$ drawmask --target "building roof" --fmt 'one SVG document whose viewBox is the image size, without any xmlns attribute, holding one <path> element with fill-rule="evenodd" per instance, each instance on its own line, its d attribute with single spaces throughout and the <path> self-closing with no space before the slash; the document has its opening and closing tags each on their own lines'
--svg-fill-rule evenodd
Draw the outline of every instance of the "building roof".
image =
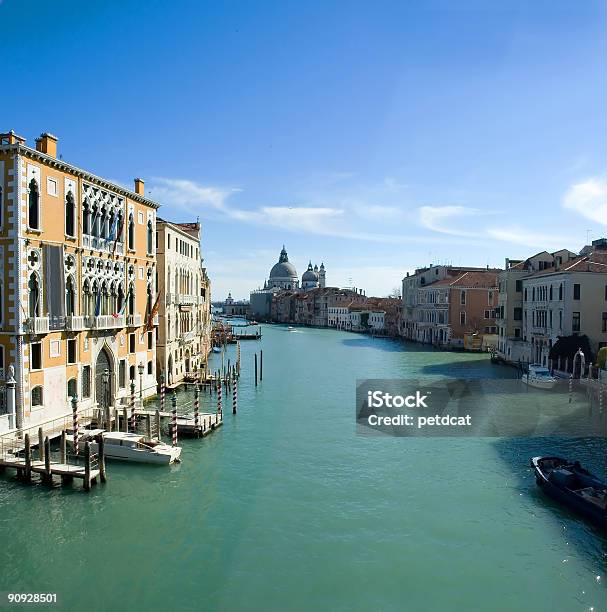
<svg viewBox="0 0 607 612">
<path fill-rule="evenodd" d="M 295 267 L 289 262 L 287 253 L 284 244 L 279 257 L 279 260 L 272 268 L 270 272 L 270 279 L 282 279 L 297 280 L 297 273 Z"/>
<path fill-rule="evenodd" d="M 114 191 L 130 199 L 147 205 L 155 209 L 159 208 L 160 204 L 146 197 L 101 177 L 95 175 L 72 164 L 66 162 L 61 159 L 46 154 L 20 143 L 1 145 L 0 150 L 17 153 L 45 163 L 50 166 L 72 174 L 90 182 Z"/>
<path fill-rule="evenodd" d="M 450 278 L 443 279 L 427 285 L 424 287 L 430 289 L 439 286 L 473 288 L 485 288 L 489 289 L 497 286 L 497 276 L 496 272 L 490 271 L 469 271 L 463 273 L 454 279 Z"/>
</svg>

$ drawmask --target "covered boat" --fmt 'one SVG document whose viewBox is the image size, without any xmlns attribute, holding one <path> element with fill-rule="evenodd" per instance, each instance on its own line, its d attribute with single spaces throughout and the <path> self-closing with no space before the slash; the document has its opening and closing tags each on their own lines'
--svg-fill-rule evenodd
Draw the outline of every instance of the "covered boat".
<svg viewBox="0 0 607 612">
<path fill-rule="evenodd" d="M 85 429 L 79 431 L 79 450 L 82 451 L 84 443 L 89 440 L 92 452 L 98 452 L 97 438 L 103 435 L 105 458 L 145 463 L 164 464 L 169 464 L 180 460 L 181 447 L 168 445 L 158 440 L 147 440 L 140 434 L 115 431 L 116 432 L 107 432 L 100 429 Z M 73 434 L 68 434 L 67 440 L 73 447 Z"/>
<path fill-rule="evenodd" d="M 600 527 L 607 528 L 607 485 L 590 472 L 586 470 L 576 461 L 572 463 L 562 457 L 534 457 L 531 461 L 535 474 L 537 484 L 543 491 L 557 501 L 589 519 Z"/>
<path fill-rule="evenodd" d="M 553 377 L 548 368 L 537 364 L 529 365 L 527 373 L 523 374 L 522 381 L 532 387 L 543 389 L 551 389 L 557 384 L 557 378 Z"/>
</svg>

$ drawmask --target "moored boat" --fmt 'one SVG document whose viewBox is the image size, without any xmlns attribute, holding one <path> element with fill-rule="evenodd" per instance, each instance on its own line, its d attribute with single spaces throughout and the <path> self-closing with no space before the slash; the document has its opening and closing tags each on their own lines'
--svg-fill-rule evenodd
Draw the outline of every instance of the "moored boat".
<svg viewBox="0 0 607 612">
<path fill-rule="evenodd" d="M 551 389 L 556 385 L 557 379 L 551 374 L 549 369 L 538 364 L 532 364 L 528 366 L 528 371 L 522 377 L 522 381 L 529 386 L 542 389 Z"/>
<path fill-rule="evenodd" d="M 212 346 L 212 351 L 215 353 L 221 353 L 221 348 L 216 346 L 214 346 L 213 348 Z"/>
<path fill-rule="evenodd" d="M 180 460 L 181 447 L 168 445 L 158 440 L 145 440 L 144 436 L 135 433 L 119 432 L 107 432 L 100 429 L 94 429 L 88 430 L 84 429 L 79 431 L 79 450 L 82 451 L 84 442 L 89 441 L 92 452 L 98 452 L 98 436 L 103 436 L 105 457 L 110 459 L 167 465 Z M 73 433 L 66 436 L 68 441 L 73 447 Z"/>
<path fill-rule="evenodd" d="M 590 472 L 586 470 L 576 461 L 572 463 L 562 457 L 532 457 L 531 464 L 534 469 L 537 484 L 545 493 L 564 505 L 587 518 L 600 527 L 607 528 L 607 485 Z"/>
</svg>

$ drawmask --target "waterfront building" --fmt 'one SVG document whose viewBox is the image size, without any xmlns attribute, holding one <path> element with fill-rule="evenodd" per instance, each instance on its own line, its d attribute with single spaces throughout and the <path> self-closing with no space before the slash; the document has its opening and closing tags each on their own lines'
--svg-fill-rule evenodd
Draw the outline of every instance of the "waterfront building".
<svg viewBox="0 0 607 612">
<path fill-rule="evenodd" d="M 156 393 L 156 345 L 154 328 L 157 323 L 156 257 L 154 239 L 158 204 L 144 196 L 144 181 L 136 178 L 133 192 L 57 157 L 57 137 L 46 133 L 36 140 L 35 148 L 27 147 L 25 139 L 12 132 L 0 135 L 0 365 L 0 377 L 4 380 L 9 365 L 13 367 L 16 384 L 16 414 L 0 416 L 0 429 L 30 425 L 67 413 L 70 409 L 70 399 L 77 396 L 80 407 L 127 402 L 130 383 L 135 381 L 138 395 L 147 396 Z"/>
<path fill-rule="evenodd" d="M 486 268 L 442 265 L 416 269 L 412 275 L 408 273 L 402 281 L 402 307 L 399 325 L 400 335 L 409 340 L 446 346 L 463 346 L 465 334 L 479 334 L 493 336 L 496 331 L 494 307 L 489 303 L 489 293 L 484 298 L 479 297 L 482 291 L 491 292 L 492 301 L 497 299 L 496 275 L 500 270 Z M 467 288 L 473 289 L 470 294 L 471 302 L 458 304 L 464 308 L 456 308 L 457 304 L 451 302 L 451 295 L 461 299 L 458 292 L 465 292 Z M 467 287 L 465 283 L 472 283 L 472 287 Z M 480 287 L 473 286 L 478 280 Z"/>
<path fill-rule="evenodd" d="M 191 223 L 173 223 L 159 218 L 157 225 L 157 250 L 159 281 L 159 290 L 165 298 L 160 301 L 157 355 L 159 373 L 163 371 L 167 385 L 175 385 L 205 369 L 211 346 L 211 310 L 210 281 L 204 267 L 201 246 L 201 227 L 199 222 Z"/>
<path fill-rule="evenodd" d="M 224 303 L 222 305 L 222 313 L 229 316 L 234 316 L 246 318 L 249 318 L 251 313 L 251 308 L 250 303 L 244 300 L 234 300 L 230 292 Z"/>
<path fill-rule="evenodd" d="M 524 260 L 514 260 L 506 258 L 504 270 L 498 274 L 498 287 L 499 291 L 496 323 L 498 330 L 498 340 L 496 348 L 497 355 L 504 360 L 514 362 L 521 360 L 529 360 L 529 348 L 523 341 L 523 279 L 528 276 L 541 271 L 558 269 L 564 264 L 576 257 L 576 253 L 563 249 L 552 253 L 542 251 Z"/>
<path fill-rule="evenodd" d="M 547 365 L 551 348 L 560 337 L 587 335 L 592 352 L 596 353 L 600 347 L 607 346 L 607 238 L 593 241 L 590 249 L 585 248 L 582 255 L 567 261 L 557 261 L 555 266 L 539 270 L 522 279 L 522 300 L 523 308 L 521 356 L 524 360 Z"/>
<path fill-rule="evenodd" d="M 486 346 L 488 342 L 493 343 L 496 335 L 495 312 L 498 301 L 498 293 L 496 271 L 482 269 L 473 271 L 465 271 L 455 276 L 449 275 L 445 278 L 419 288 L 418 315 L 417 326 L 420 342 L 442 346 L 480 349 L 481 345 Z M 474 336 L 474 342 L 467 346 L 467 337 Z"/>
</svg>

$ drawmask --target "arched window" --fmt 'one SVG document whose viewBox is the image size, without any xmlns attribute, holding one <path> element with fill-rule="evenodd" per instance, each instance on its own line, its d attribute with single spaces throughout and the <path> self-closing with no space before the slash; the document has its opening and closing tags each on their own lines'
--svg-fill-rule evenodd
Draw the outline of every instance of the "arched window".
<svg viewBox="0 0 607 612">
<path fill-rule="evenodd" d="M 97 317 L 101 311 L 101 296 L 99 288 L 97 281 L 94 281 L 92 288 L 92 314 Z"/>
<path fill-rule="evenodd" d="M 133 283 L 132 282 L 129 288 L 128 301 L 128 314 L 130 315 L 134 315 L 135 313 L 135 291 Z"/>
<path fill-rule="evenodd" d="M 39 188 L 36 180 L 32 179 L 29 185 L 29 208 L 28 223 L 30 228 L 35 229 L 40 229 L 40 219 L 39 196 Z"/>
<path fill-rule="evenodd" d="M 152 224 L 151 220 L 148 220 L 147 227 L 147 254 L 153 254 L 154 249 L 153 248 L 153 231 Z"/>
<path fill-rule="evenodd" d="M 117 298 L 116 285 L 113 281 L 110 286 L 110 301 L 109 314 L 118 314 L 117 303 Z"/>
<path fill-rule="evenodd" d="M 128 223 L 128 248 L 134 251 L 135 247 L 135 234 L 134 236 L 135 228 L 133 215 L 134 214 L 130 213 Z"/>
<path fill-rule="evenodd" d="M 148 283 L 147 287 L 146 308 L 146 313 L 148 317 L 151 316 L 152 310 L 152 287 L 151 283 Z"/>
<path fill-rule="evenodd" d="M 66 285 L 66 315 L 71 316 L 75 314 L 75 288 L 74 281 L 72 276 L 69 276 Z"/>
<path fill-rule="evenodd" d="M 123 212 L 120 210 L 118 213 L 117 232 L 117 236 L 116 234 L 117 241 L 122 243 L 123 241 L 123 234 L 124 230 L 123 225 Z"/>
<path fill-rule="evenodd" d="M 31 404 L 34 408 L 34 406 L 43 406 L 43 386 L 36 386 L 31 391 Z"/>
<path fill-rule="evenodd" d="M 29 295 L 29 317 L 33 318 L 40 316 L 40 291 L 38 279 L 35 273 L 31 273 L 28 285 Z"/>
<path fill-rule="evenodd" d="M 90 234 L 90 207 L 87 199 L 86 201 L 85 199 L 83 207 L 83 223 L 82 221 L 83 230 L 82 230 L 84 234 Z"/>
<path fill-rule="evenodd" d="M 108 235 L 107 222 L 108 218 L 106 210 L 104 206 L 101 210 L 100 219 L 100 232 L 99 236 L 104 239 L 106 239 Z"/>
<path fill-rule="evenodd" d="M 107 283 L 104 281 L 101 288 L 102 293 L 101 296 L 101 301 L 100 314 L 105 315 L 109 314 L 109 295 Z"/>
<path fill-rule="evenodd" d="M 74 397 L 77 397 L 77 379 L 75 378 L 71 378 L 73 379 L 68 380 L 67 387 L 67 395 L 68 399 L 70 399 Z"/>
<path fill-rule="evenodd" d="M 124 302 L 124 294 L 123 290 L 122 283 L 120 283 L 118 288 L 117 297 L 117 312 L 118 314 L 122 313 Z"/>
<path fill-rule="evenodd" d="M 88 279 L 84 281 L 83 288 L 83 293 L 84 301 L 83 305 L 84 315 L 91 315 L 91 300 L 90 285 Z"/>
<path fill-rule="evenodd" d="M 99 237 L 99 210 L 97 206 L 93 204 L 92 211 L 92 226 L 91 235 L 95 237 Z"/>
<path fill-rule="evenodd" d="M 69 191 L 66 197 L 65 208 L 65 233 L 69 236 L 75 236 L 75 204 L 73 195 L 71 191 Z"/>
<path fill-rule="evenodd" d="M 171 338 L 171 331 L 172 333 L 171 326 L 171 319 L 170 315 L 167 315 L 167 339 L 170 340 Z"/>
</svg>

